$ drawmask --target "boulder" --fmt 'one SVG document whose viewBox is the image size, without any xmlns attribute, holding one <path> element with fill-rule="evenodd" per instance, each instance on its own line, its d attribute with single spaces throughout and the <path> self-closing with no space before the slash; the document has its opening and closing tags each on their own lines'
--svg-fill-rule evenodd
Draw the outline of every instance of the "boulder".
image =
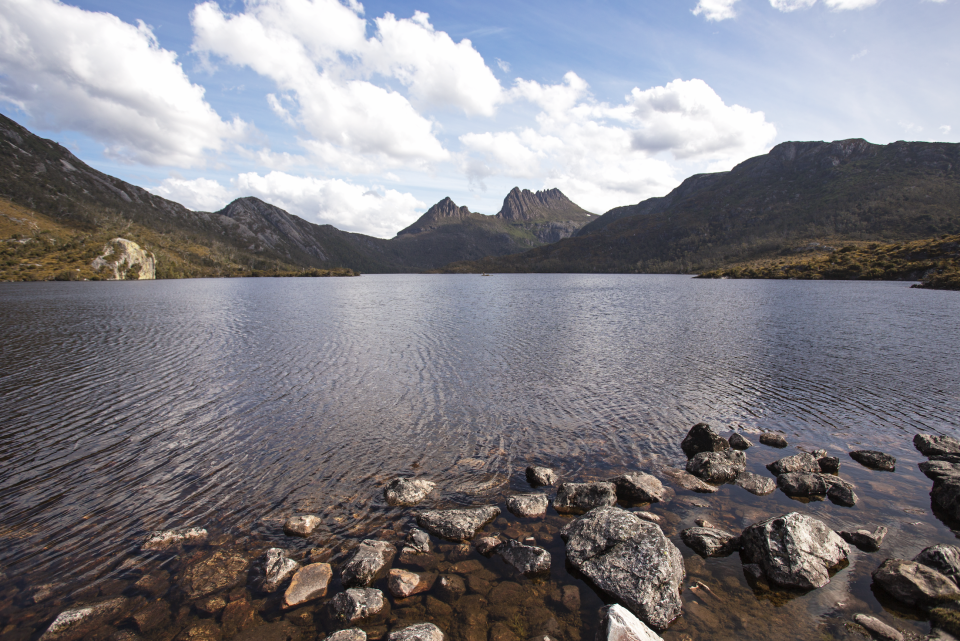
<svg viewBox="0 0 960 641">
<path fill-rule="evenodd" d="M 346 587 L 369 586 L 388 569 L 396 554 L 396 548 L 391 544 L 385 541 L 367 539 L 362 542 L 341 568 L 340 573 L 341 582 Z"/>
<path fill-rule="evenodd" d="M 849 543 L 866 552 L 873 552 L 878 551 L 887 531 L 886 526 L 880 526 L 873 532 L 861 529 L 854 531 L 842 531 L 838 532 L 839 536 Z"/>
<path fill-rule="evenodd" d="M 391 594 L 396 598 L 405 598 L 428 591 L 432 586 L 437 577 L 436 573 L 428 574 L 422 574 L 394 568 L 389 571 L 388 578 L 388 588 Z"/>
<path fill-rule="evenodd" d="M 293 576 L 289 585 L 284 594 L 283 601 L 283 607 L 287 609 L 295 607 L 312 600 L 326 596 L 329 585 L 332 578 L 332 567 L 326 563 L 313 563 L 300 568 Z"/>
<path fill-rule="evenodd" d="M 953 454 L 960 454 L 960 440 L 953 437 L 944 435 L 940 436 L 935 436 L 920 434 L 916 434 L 913 440 L 914 446 L 925 456 Z"/>
<path fill-rule="evenodd" d="M 393 480 L 385 487 L 384 492 L 385 499 L 389 505 L 396 506 L 409 507 L 414 506 L 423 501 L 436 486 L 436 483 L 422 479 L 414 479 L 401 477 Z"/>
<path fill-rule="evenodd" d="M 737 476 L 734 482 L 737 486 L 757 496 L 764 496 L 773 493 L 777 488 L 776 482 L 771 478 L 762 476 L 748 471 L 741 471 Z"/>
<path fill-rule="evenodd" d="M 858 499 L 852 484 L 836 477 L 829 475 L 823 475 L 828 485 L 826 497 L 832 502 L 836 504 L 848 507 L 853 507 L 856 503 Z"/>
<path fill-rule="evenodd" d="M 250 564 L 249 560 L 240 554 L 223 550 L 217 550 L 212 553 L 195 560 L 188 564 L 177 578 L 177 584 L 186 594 L 189 599 L 198 599 L 218 591 L 239 586 L 245 584 Z"/>
<path fill-rule="evenodd" d="M 429 553 L 431 550 L 431 544 L 429 536 L 426 532 L 418 528 L 411 528 L 406 540 L 408 547 L 419 553 Z"/>
<path fill-rule="evenodd" d="M 821 473 L 838 474 L 840 467 L 840 459 L 837 457 L 823 456 L 816 459 Z"/>
<path fill-rule="evenodd" d="M 367 633 L 358 628 L 351 628 L 349 629 L 336 631 L 326 637 L 325 641 L 367 641 Z"/>
<path fill-rule="evenodd" d="M 928 606 L 943 602 L 960 599 L 960 591 L 955 583 L 936 570 L 920 563 L 898 559 L 887 559 L 872 575 L 874 582 L 898 601 L 915 606 Z"/>
<path fill-rule="evenodd" d="M 662 472 L 666 476 L 675 484 L 679 487 L 686 490 L 701 493 L 715 493 L 719 490 L 718 486 L 709 484 L 686 471 L 670 468 L 663 468 Z"/>
<path fill-rule="evenodd" d="M 778 433 L 772 432 L 764 432 L 759 438 L 760 443 L 772 447 L 781 449 L 787 447 L 788 444 L 784 436 Z"/>
<path fill-rule="evenodd" d="M 197 527 L 191 528 L 182 528 L 163 531 L 154 531 L 149 534 L 141 546 L 141 550 L 146 551 L 163 551 L 168 549 L 181 547 L 184 545 L 196 545 L 204 542 L 208 538 L 208 533 L 206 529 Z"/>
<path fill-rule="evenodd" d="M 556 511 L 563 514 L 580 514 L 601 506 L 613 506 L 617 503 L 616 487 L 613 483 L 605 482 L 594 482 L 592 483 L 562 483 L 558 489 L 554 504 Z"/>
<path fill-rule="evenodd" d="M 737 450 L 747 450 L 754 444 L 739 433 L 732 433 L 728 440 L 730 447 Z"/>
<path fill-rule="evenodd" d="M 544 467 L 531 466 L 526 469 L 526 477 L 530 485 L 535 486 L 553 486 L 560 480 L 555 471 L 550 468 Z"/>
<path fill-rule="evenodd" d="M 919 467 L 922 473 L 932 480 L 939 481 L 950 479 L 955 479 L 960 480 L 960 465 L 949 461 L 937 460 L 931 460 L 919 463 Z"/>
<path fill-rule="evenodd" d="M 442 630 L 432 623 L 420 623 L 391 632 L 388 637 L 388 641 L 444 641 L 446 637 Z"/>
<path fill-rule="evenodd" d="M 939 544 L 924 549 L 912 560 L 938 571 L 960 587 L 960 547 L 947 544 Z"/>
<path fill-rule="evenodd" d="M 616 507 L 599 507 L 578 518 L 563 528 L 561 535 L 566 542 L 566 552 L 568 561 L 607 596 L 623 604 L 649 626 L 662 631 L 681 613 L 680 587 L 685 575 L 682 555 L 657 525 L 643 520 L 631 513 Z"/>
<path fill-rule="evenodd" d="M 765 466 L 776 476 L 789 473 L 817 473 L 821 472 L 819 463 L 817 458 L 810 454 L 805 452 L 801 452 L 797 454 L 782 458 Z"/>
<path fill-rule="evenodd" d="M 546 494 L 540 493 L 525 494 L 515 495 L 507 498 L 506 504 L 509 511 L 515 515 L 522 518 L 538 518 L 546 515 L 548 504 L 548 498 Z"/>
<path fill-rule="evenodd" d="M 595 641 L 662 641 L 660 636 L 652 630 L 627 609 L 617 603 L 603 608 L 600 622 Z"/>
<path fill-rule="evenodd" d="M 256 585 L 261 591 L 269 593 L 275 591 L 300 568 L 300 564 L 294 560 L 287 557 L 285 550 L 278 548 L 269 548 L 259 560 L 259 575 L 256 580 Z"/>
<path fill-rule="evenodd" d="M 943 517 L 950 521 L 956 522 L 960 522 L 960 477 L 955 477 L 951 476 L 935 480 L 931 492 L 931 506 L 938 515 Z"/>
<path fill-rule="evenodd" d="M 873 469 L 895 472 L 896 458 L 892 456 L 879 451 L 865 450 L 856 450 L 848 453 L 852 459 L 864 466 Z"/>
<path fill-rule="evenodd" d="M 343 623 L 352 624 L 363 619 L 376 615 L 383 611 L 386 603 L 383 593 L 379 590 L 371 588 L 351 588 L 334 596 L 329 605 L 330 610 L 334 618 Z"/>
<path fill-rule="evenodd" d="M 730 449 L 730 446 L 726 439 L 720 436 L 706 423 L 698 423 L 691 428 L 681 444 L 681 448 L 684 453 L 689 459 L 702 452 L 719 452 Z"/>
<path fill-rule="evenodd" d="M 680 536 L 684 543 L 702 557 L 725 557 L 740 549 L 740 537 L 725 531 L 711 527 L 694 527 L 681 531 Z"/>
<path fill-rule="evenodd" d="M 549 571 L 551 564 L 551 555 L 544 549 L 536 546 L 523 544 L 513 540 L 508 540 L 497 547 L 496 552 L 506 563 L 523 574 L 529 576 Z"/>
<path fill-rule="evenodd" d="M 454 541 L 464 541 L 473 538 L 478 530 L 501 514 L 497 506 L 486 506 L 477 508 L 423 511 L 417 514 L 416 518 L 418 525 L 427 531 L 437 536 Z"/>
<path fill-rule="evenodd" d="M 287 519 L 283 527 L 284 533 L 288 535 L 299 536 L 305 537 L 310 535 L 314 530 L 322 521 L 319 516 L 306 514 L 307 515 L 296 515 Z"/>
<path fill-rule="evenodd" d="M 777 479 L 777 486 L 787 495 L 793 497 L 818 497 L 827 496 L 832 502 L 849 507 L 855 505 L 857 498 L 852 484 L 838 477 L 826 474 L 797 472 L 781 474 Z"/>
<path fill-rule="evenodd" d="M 853 618 L 854 622 L 866 629 L 875 640 L 882 641 L 904 641 L 904 635 L 894 628 L 884 623 L 875 617 L 864 614 L 856 614 Z"/>
<path fill-rule="evenodd" d="M 721 452 L 701 452 L 693 456 L 687 463 L 686 470 L 690 473 L 708 482 L 718 484 L 736 481 L 738 474 L 746 470 L 746 456 L 743 451 L 733 450 L 726 450 Z"/>
<path fill-rule="evenodd" d="M 40 638 L 40 641 L 73 641 L 82 639 L 101 626 L 120 616 L 124 611 L 127 605 L 127 598 L 119 597 L 104 601 L 75 607 L 63 611 L 54 620 Z"/>
<path fill-rule="evenodd" d="M 619 500 L 636 503 L 667 502 L 670 497 L 670 491 L 663 486 L 659 479 L 649 474 L 639 472 L 626 474 L 610 479 L 616 487 L 616 495 Z"/>
<path fill-rule="evenodd" d="M 829 572 L 843 563 L 849 554 L 849 546 L 820 520 L 794 512 L 766 519 L 745 529 L 740 538 L 741 546 L 740 551 L 743 564 L 757 564 L 771 583 L 783 587 L 802 589 L 820 588 L 829 582 Z"/>
</svg>

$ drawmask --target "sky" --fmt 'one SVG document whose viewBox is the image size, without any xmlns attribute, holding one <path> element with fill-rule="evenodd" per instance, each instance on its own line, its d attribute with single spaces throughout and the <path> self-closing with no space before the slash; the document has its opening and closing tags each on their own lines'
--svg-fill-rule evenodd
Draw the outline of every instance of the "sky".
<svg viewBox="0 0 960 641">
<path fill-rule="evenodd" d="M 595 214 L 667 193 L 691 174 L 725 170 L 784 141 L 864 138 L 879 145 L 899 140 L 960 142 L 960 0 L 599 0 L 467 1 L 250 0 L 133 2 L 126 0 L 0 0 L 0 112 L 44 137 L 58 141 L 91 166 L 199 211 L 217 211 L 237 197 L 255 196 L 314 222 L 389 239 L 445 196 L 484 214 L 496 214 L 510 188 L 557 189 Z"/>
</svg>

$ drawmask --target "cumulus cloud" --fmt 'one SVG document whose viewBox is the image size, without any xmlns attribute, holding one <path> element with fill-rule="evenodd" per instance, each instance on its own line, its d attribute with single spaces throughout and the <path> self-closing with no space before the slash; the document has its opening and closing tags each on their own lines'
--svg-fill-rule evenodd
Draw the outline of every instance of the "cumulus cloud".
<svg viewBox="0 0 960 641">
<path fill-rule="evenodd" d="M 799 9 L 808 8 L 814 5 L 817 0 L 769 0 L 772 7 L 784 12 L 791 12 Z"/>
<path fill-rule="evenodd" d="M 853 10 L 860 9 L 872 6 L 876 4 L 878 0 L 824 0 L 825 4 L 832 9 L 837 10 Z"/>
<path fill-rule="evenodd" d="M 825 5 L 834 10 L 852 10 L 861 9 L 875 5 L 878 0 L 824 0 Z M 784 12 L 788 12 L 811 7 L 816 4 L 817 0 L 769 0 L 772 7 Z M 938 2 L 943 0 L 932 0 Z"/>
<path fill-rule="evenodd" d="M 951 131 L 952 129 L 950 125 L 941 125 L 939 128 L 940 132 L 944 135 L 948 135 Z"/>
<path fill-rule="evenodd" d="M 190 209 L 197 211 L 206 211 L 211 212 L 220 210 L 236 197 L 233 192 L 222 185 L 217 181 L 204 178 L 191 179 L 173 178 L 164 179 L 158 187 L 148 189 L 154 194 L 181 204 Z"/>
<path fill-rule="evenodd" d="M 226 123 L 204 99 L 204 89 L 189 80 L 173 52 L 161 48 L 150 28 L 141 22 L 135 27 L 110 14 L 85 11 L 53 0 L 4 0 L 0 5 L 0 99 L 16 105 L 30 116 L 34 126 L 57 130 L 67 129 L 82 132 L 106 144 L 107 155 L 122 160 L 189 167 L 202 164 L 207 150 L 221 151 L 227 142 L 243 137 L 248 126 L 238 118 Z"/>
<path fill-rule="evenodd" d="M 699 0 L 698 4 L 693 10 L 693 15 L 703 15 L 707 20 L 714 21 L 721 21 L 735 17 L 734 6 L 738 0 Z"/>
<path fill-rule="evenodd" d="M 547 86 L 519 79 L 510 94 L 516 99 L 527 99 L 541 107 L 536 129 L 528 128 L 519 132 L 473 133 L 459 137 L 465 151 L 459 164 L 470 180 L 482 186 L 483 179 L 493 175 L 537 177 L 547 186 L 556 186 L 588 210 L 602 212 L 612 207 L 666 193 L 692 171 L 728 169 L 738 162 L 764 152 L 776 136 L 776 128 L 765 120 L 764 114 L 736 105 L 727 105 L 703 80 L 676 81 L 646 90 L 634 89 L 622 104 L 614 105 L 594 101 L 585 82 L 571 72 L 559 85 Z"/>
</svg>

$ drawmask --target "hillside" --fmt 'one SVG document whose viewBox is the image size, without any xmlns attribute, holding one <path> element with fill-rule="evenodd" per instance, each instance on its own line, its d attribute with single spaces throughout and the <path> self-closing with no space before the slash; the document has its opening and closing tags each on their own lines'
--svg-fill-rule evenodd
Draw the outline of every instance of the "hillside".
<svg viewBox="0 0 960 641">
<path fill-rule="evenodd" d="M 584 226 L 576 237 L 513 256 L 445 266 L 445 272 L 602 272 L 697 273 L 729 264 L 773 256 L 804 244 L 825 239 L 836 241 L 901 242 L 960 232 L 960 144 L 905 142 L 877 145 L 856 139 L 836 142 L 787 142 L 776 146 L 767 154 L 746 160 L 730 171 L 692 176 L 666 196 L 615 209 Z"/>
</svg>

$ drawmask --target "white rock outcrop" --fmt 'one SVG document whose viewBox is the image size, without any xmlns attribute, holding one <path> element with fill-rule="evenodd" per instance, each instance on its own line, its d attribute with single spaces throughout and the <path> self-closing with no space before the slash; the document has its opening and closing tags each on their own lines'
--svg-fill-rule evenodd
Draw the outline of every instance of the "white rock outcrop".
<svg viewBox="0 0 960 641">
<path fill-rule="evenodd" d="M 138 280 L 150 280 L 155 279 L 156 269 L 156 259 L 153 253 L 146 252 L 137 243 L 119 237 L 110 240 L 108 244 L 104 246 L 103 253 L 92 261 L 91 267 L 107 280 L 125 280 L 135 272 Z M 140 271 L 130 272 L 136 268 Z"/>
</svg>

